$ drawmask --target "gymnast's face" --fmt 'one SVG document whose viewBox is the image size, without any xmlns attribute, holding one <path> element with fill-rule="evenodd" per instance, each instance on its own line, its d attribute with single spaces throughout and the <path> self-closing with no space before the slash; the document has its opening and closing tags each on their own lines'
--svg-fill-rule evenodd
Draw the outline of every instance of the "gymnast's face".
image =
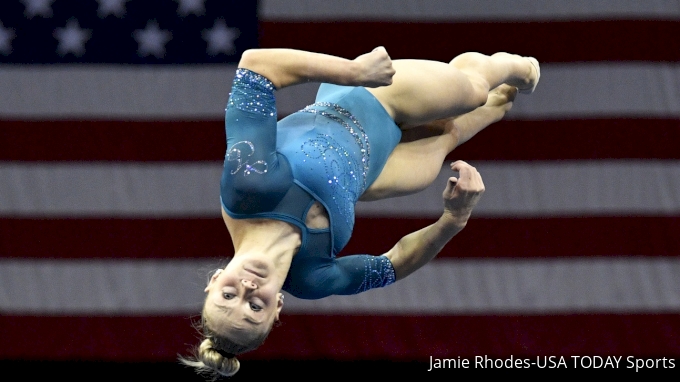
<svg viewBox="0 0 680 382">
<path fill-rule="evenodd" d="M 247 343 L 269 331 L 274 321 L 277 321 L 283 304 L 282 295 L 279 291 L 280 285 L 274 281 L 271 273 L 266 265 L 256 261 L 243 260 L 237 257 L 230 261 L 229 265 L 223 270 L 218 270 L 211 278 L 205 290 L 207 296 L 203 312 L 210 324 L 210 329 L 239 343 Z"/>
</svg>

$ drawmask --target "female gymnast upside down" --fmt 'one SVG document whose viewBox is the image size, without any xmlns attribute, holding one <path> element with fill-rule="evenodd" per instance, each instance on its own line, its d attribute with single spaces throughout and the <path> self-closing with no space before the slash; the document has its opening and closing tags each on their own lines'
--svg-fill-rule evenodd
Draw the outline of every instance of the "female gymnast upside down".
<svg viewBox="0 0 680 382">
<path fill-rule="evenodd" d="M 193 359 L 182 362 L 217 375 L 231 376 L 239 370 L 237 355 L 257 348 L 268 335 L 283 306 L 282 289 L 299 298 L 316 299 L 335 294 L 355 294 L 401 280 L 430 261 L 465 226 L 485 187 L 477 169 L 460 160 L 450 165 L 460 176 L 450 178 L 443 192 L 444 212 L 434 224 L 403 237 L 394 247 L 381 256 L 361 255 L 335 257 L 351 238 L 354 221 L 354 208 L 357 200 L 376 200 L 419 192 L 434 181 L 447 154 L 487 126 L 501 119 L 511 107 L 517 91 L 533 93 L 541 73 L 536 59 L 501 52 L 490 56 L 465 52 L 448 63 L 419 60 L 391 60 L 385 49 L 380 47 L 353 60 L 309 52 L 283 49 L 246 50 L 240 61 L 226 110 L 227 150 L 221 184 L 222 215 L 234 244 L 235 255 L 225 268 L 217 270 L 208 282 L 201 323 L 204 337 Z M 315 103 L 277 122 L 274 90 L 310 81 L 322 82 Z"/>
</svg>

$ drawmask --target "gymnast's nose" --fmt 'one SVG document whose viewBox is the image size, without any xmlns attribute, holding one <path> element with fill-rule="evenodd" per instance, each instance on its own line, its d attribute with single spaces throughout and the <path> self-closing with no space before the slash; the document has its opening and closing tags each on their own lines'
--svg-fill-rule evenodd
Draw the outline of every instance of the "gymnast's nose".
<svg viewBox="0 0 680 382">
<path fill-rule="evenodd" d="M 242 279 L 241 282 L 244 287 L 248 289 L 257 289 L 257 285 L 253 282 L 248 280 Z"/>
</svg>

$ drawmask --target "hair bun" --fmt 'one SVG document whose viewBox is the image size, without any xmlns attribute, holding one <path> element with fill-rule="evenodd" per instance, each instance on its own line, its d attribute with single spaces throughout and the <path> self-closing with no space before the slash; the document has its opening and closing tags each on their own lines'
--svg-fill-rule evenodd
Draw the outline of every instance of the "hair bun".
<svg viewBox="0 0 680 382">
<path fill-rule="evenodd" d="M 200 344 L 196 356 L 194 360 L 180 358 L 182 363 L 189 366 L 195 367 L 197 372 L 211 375 L 216 378 L 219 375 L 229 377 L 237 373 L 240 368 L 240 363 L 234 354 L 224 352 L 218 349 L 210 338 L 205 338 Z"/>
<path fill-rule="evenodd" d="M 230 359 L 235 357 L 235 354 L 226 352 L 221 350 L 217 348 L 213 348 L 213 350 L 220 354 L 223 358 L 225 358 Z"/>
</svg>

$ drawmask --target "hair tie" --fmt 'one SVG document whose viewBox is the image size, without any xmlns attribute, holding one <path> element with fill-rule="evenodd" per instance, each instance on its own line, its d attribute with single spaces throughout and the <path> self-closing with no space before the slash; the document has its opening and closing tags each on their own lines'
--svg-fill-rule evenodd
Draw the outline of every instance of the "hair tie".
<svg viewBox="0 0 680 382">
<path fill-rule="evenodd" d="M 213 348 L 214 350 L 224 358 L 229 358 L 227 359 L 234 358 L 235 356 L 235 354 L 222 351 L 222 350 L 215 348 Z"/>
</svg>

